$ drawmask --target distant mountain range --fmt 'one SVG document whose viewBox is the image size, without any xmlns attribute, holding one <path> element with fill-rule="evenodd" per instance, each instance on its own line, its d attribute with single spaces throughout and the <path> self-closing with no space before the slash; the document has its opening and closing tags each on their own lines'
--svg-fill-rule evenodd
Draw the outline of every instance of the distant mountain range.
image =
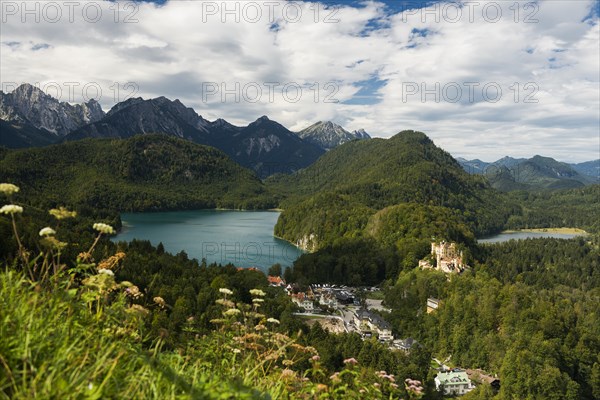
<svg viewBox="0 0 600 400">
<path fill-rule="evenodd" d="M 55 143 L 90 138 L 128 138 L 132 136 L 159 133 L 218 148 L 239 164 L 253 170 L 262 178 L 278 173 L 291 173 L 308 167 L 326 152 L 341 145 L 352 141 L 372 138 L 363 129 L 351 132 L 330 121 L 320 121 L 296 133 L 265 116 L 259 118 L 247 126 L 236 126 L 222 119 L 208 121 L 178 100 L 159 97 L 154 99 L 132 98 L 117 104 L 106 114 L 95 100 L 75 105 L 59 101 L 33 85 L 23 84 L 10 93 L 0 92 L 0 146 L 11 148 L 39 147 Z M 501 190 L 559 188 L 570 188 L 599 182 L 600 160 L 568 165 L 546 157 L 537 156 L 530 159 L 505 157 L 492 163 L 477 160 L 456 159 L 468 173 L 485 175 L 494 187 Z"/>
<path fill-rule="evenodd" d="M 481 174 L 486 176 L 491 185 L 497 189 L 505 191 L 516 190 L 547 189 L 562 189 L 579 187 L 600 182 L 600 159 L 578 164 L 569 164 L 560 162 L 548 157 L 536 156 L 529 159 L 521 158 L 504 157 L 492 163 L 488 163 L 478 159 L 468 160 L 461 158 L 456 159 L 466 171 L 472 174 Z"/>
<path fill-rule="evenodd" d="M 219 148 L 241 165 L 254 170 L 261 178 L 277 173 L 290 173 L 308 166 L 314 162 L 327 150 L 351 140 L 371 138 L 363 129 L 350 133 L 341 127 L 330 122 L 320 122 L 297 134 L 264 116 L 245 127 L 235 126 L 222 119 L 210 122 L 177 100 L 173 101 L 164 97 L 147 100 L 140 98 L 133 98 L 116 104 L 106 115 L 96 101 L 75 105 L 62 103 L 30 84 L 23 84 L 10 93 L 0 92 L 0 146 L 16 148 L 44 146 L 53 143 L 91 138 L 127 138 L 142 134 L 160 133 Z"/>
</svg>

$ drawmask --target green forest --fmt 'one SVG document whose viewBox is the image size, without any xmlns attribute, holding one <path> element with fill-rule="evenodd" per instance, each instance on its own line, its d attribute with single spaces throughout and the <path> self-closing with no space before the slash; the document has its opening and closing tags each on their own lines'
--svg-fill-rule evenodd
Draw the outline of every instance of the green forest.
<svg viewBox="0 0 600 400">
<path fill-rule="evenodd" d="M 433 384 L 432 356 L 461 368 L 480 368 L 498 376 L 501 383 L 499 391 L 482 384 L 464 399 L 600 399 L 600 224 L 600 185 L 565 190 L 497 192 L 481 176 L 468 176 L 450 155 L 437 147 L 421 132 L 405 131 L 388 140 L 352 141 L 328 152 L 312 166 L 291 176 L 273 176 L 264 182 L 216 149 L 154 134 L 122 140 L 87 140 L 25 150 L 0 150 L 0 181 L 17 185 L 0 185 L 0 259 L 0 398 L 67 398 L 77 392 L 83 398 L 370 398 L 441 399 Z M 120 211 L 182 210 L 216 207 L 246 209 L 283 208 L 274 234 L 295 243 L 301 239 L 310 250 L 283 272 L 285 280 L 302 288 L 312 282 L 381 287 L 387 312 L 381 312 L 397 337 L 416 339 L 421 345 L 407 354 L 352 334 L 330 334 L 317 324 L 309 327 L 293 314 L 298 310 L 281 288 L 269 287 L 264 273 L 190 259 L 185 252 L 170 254 L 146 241 L 113 243 L 108 238 L 121 227 Z M 429 255 L 431 240 L 456 242 L 470 267 L 458 276 L 417 268 L 418 261 Z M 575 239 L 535 239 L 480 245 L 475 238 L 507 229 L 569 227 L 585 229 L 590 235 Z M 441 301 L 437 311 L 426 313 L 428 297 Z"/>
</svg>

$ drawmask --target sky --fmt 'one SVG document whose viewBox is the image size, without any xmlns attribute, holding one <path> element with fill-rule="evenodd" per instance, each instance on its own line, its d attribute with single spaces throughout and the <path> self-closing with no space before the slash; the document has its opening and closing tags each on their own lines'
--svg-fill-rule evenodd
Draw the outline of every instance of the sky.
<svg viewBox="0 0 600 400">
<path fill-rule="evenodd" d="M 389 137 L 405 129 L 421 130 L 454 156 L 492 161 L 504 156 L 530 157 L 538 153 L 571 163 L 600 158 L 600 57 L 599 2 L 590 0 L 425 2 L 421 1 L 198 1 L 171 0 L 150 2 L 114 1 L 4 1 L 0 2 L 0 89 L 10 93 L 19 83 L 32 83 L 62 101 L 80 102 L 96 98 L 105 110 L 130 97 L 178 99 L 208 120 L 221 118 L 242 126 L 264 115 L 295 131 L 319 121 L 330 120 L 352 130 L 363 128 L 374 137 Z"/>
</svg>

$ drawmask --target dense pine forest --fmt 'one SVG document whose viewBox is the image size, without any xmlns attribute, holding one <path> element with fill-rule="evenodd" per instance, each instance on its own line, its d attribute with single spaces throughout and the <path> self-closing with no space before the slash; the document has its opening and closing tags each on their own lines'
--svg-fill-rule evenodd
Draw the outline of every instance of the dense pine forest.
<svg viewBox="0 0 600 400">
<path fill-rule="evenodd" d="M 600 252 L 599 248 L 600 186 L 554 191 L 500 193 L 492 189 L 482 176 L 468 176 L 453 158 L 420 133 L 408 131 L 388 140 L 353 141 L 330 151 L 310 167 L 293 175 L 270 177 L 265 183 L 215 149 L 163 136 L 144 136 L 123 140 L 84 140 L 37 149 L 0 151 L 0 181 L 18 185 L 2 185 L 3 206 L 0 218 L 0 316 L 0 396 L 7 398 L 65 398 L 77 393 L 86 398 L 369 398 L 437 399 L 430 358 L 450 359 L 449 365 L 483 369 L 500 377 L 500 391 L 481 385 L 464 399 L 600 399 Z M 282 273 L 288 282 L 304 287 L 312 282 L 381 287 L 387 312 L 381 312 L 398 337 L 412 337 L 421 345 L 409 353 L 392 351 L 375 340 L 363 340 L 356 334 L 331 334 L 316 324 L 309 327 L 293 314 L 298 310 L 281 288 L 269 287 L 264 273 L 190 259 L 185 253 L 171 254 L 144 241 L 113 243 L 108 239 L 121 225 L 118 212 L 226 207 L 249 209 L 283 207 L 274 233 L 295 243 L 303 238 L 310 251 Z M 575 227 L 589 231 L 588 237 L 568 240 L 536 239 L 479 245 L 475 238 L 505 229 Z M 458 276 L 418 268 L 418 261 L 427 256 L 432 239 L 456 242 L 470 268 Z M 425 313 L 427 298 L 439 298 L 440 306 L 434 313 Z"/>
</svg>

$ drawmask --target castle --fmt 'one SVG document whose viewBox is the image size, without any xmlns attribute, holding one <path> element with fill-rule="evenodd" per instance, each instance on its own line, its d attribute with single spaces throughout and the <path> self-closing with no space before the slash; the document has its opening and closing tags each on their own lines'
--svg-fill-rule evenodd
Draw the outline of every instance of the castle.
<svg viewBox="0 0 600 400">
<path fill-rule="evenodd" d="M 431 245 L 431 255 L 435 256 L 436 266 L 432 266 L 430 262 L 426 260 L 419 261 L 419 267 L 424 268 L 432 268 L 448 274 L 451 273 L 461 273 L 464 269 L 468 267 L 463 261 L 463 252 L 457 250 L 456 243 L 450 243 L 443 241 L 439 243 L 433 242 Z"/>
</svg>

